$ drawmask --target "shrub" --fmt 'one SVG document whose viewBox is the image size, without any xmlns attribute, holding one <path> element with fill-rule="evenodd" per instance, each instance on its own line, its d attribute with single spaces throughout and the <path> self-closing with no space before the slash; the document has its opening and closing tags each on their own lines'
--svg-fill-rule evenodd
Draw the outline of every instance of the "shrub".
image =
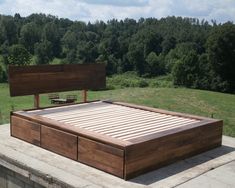
<svg viewBox="0 0 235 188">
<path fill-rule="evenodd" d="M 30 54 L 24 47 L 23 45 L 15 44 L 17 45 L 13 45 L 10 47 L 8 60 L 9 64 L 18 65 L 26 65 L 30 64 L 31 55 Z"/>
<path fill-rule="evenodd" d="M 134 72 L 125 72 L 127 73 L 116 75 L 111 76 L 113 77 L 107 77 L 107 88 L 115 89 L 116 88 L 135 87 L 141 87 L 139 88 L 150 87 L 173 87 L 172 80 L 172 76 L 170 75 L 157 77 L 155 78 L 145 78 L 137 76 L 138 75 Z"/>
<path fill-rule="evenodd" d="M 138 83 L 138 87 L 145 88 L 143 87 L 148 87 L 149 85 L 147 81 L 142 79 L 142 81 L 141 79 Z"/>
</svg>

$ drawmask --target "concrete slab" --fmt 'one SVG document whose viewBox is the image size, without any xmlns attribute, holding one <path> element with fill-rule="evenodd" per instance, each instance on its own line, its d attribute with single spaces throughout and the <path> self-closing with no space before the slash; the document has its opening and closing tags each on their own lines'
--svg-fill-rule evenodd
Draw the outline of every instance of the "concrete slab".
<svg viewBox="0 0 235 188">
<path fill-rule="evenodd" d="M 211 185 L 209 182 L 208 186 L 212 185 L 212 181 L 217 182 L 216 185 L 219 185 L 223 187 L 230 186 L 233 182 L 230 181 L 230 177 L 234 175 L 234 163 L 230 162 L 235 160 L 235 138 L 224 136 L 223 139 L 223 146 L 185 160 L 183 160 L 163 168 L 156 170 L 133 179 L 129 181 L 125 181 L 121 179 L 106 173 L 85 165 L 32 145 L 12 137 L 10 137 L 9 125 L 0 125 L 0 165 L 5 167 L 28 178 L 33 181 L 38 183 L 46 187 L 135 187 L 165 187 L 188 186 L 187 183 L 191 183 L 190 186 L 199 186 L 197 180 L 206 183 L 206 178 L 211 180 Z M 221 176 L 220 172 L 226 176 L 230 176 L 223 179 L 216 178 L 214 177 Z M 205 174 L 215 172 L 208 175 Z M 192 182 L 196 180 L 195 184 Z M 219 172 L 216 171 L 218 168 Z"/>
<path fill-rule="evenodd" d="M 230 188 L 234 188 L 235 186 L 235 161 L 233 161 L 227 164 L 210 171 L 196 178 L 192 179 L 192 180 L 182 184 L 183 185 L 178 186 L 178 188 L 189 188 L 187 187 L 193 188 L 197 188 L 199 184 L 201 188 L 202 187 L 209 187 L 214 188 L 218 187 L 219 188 L 223 187 Z"/>
</svg>

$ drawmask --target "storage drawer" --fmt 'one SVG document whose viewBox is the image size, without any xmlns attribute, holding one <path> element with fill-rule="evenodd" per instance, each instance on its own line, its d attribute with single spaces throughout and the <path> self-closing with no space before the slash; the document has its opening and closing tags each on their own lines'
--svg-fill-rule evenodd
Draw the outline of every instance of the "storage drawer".
<svg viewBox="0 0 235 188">
<path fill-rule="evenodd" d="M 11 135 L 38 146 L 40 146 L 40 124 L 35 123 L 31 121 L 29 121 L 25 119 L 15 116 L 12 115 L 11 118 Z"/>
<path fill-rule="evenodd" d="M 89 165 L 104 171 L 108 172 L 117 176 L 123 178 L 124 155 L 124 150 L 117 148 L 88 139 L 82 137 L 78 137 L 78 161 Z"/>
<path fill-rule="evenodd" d="M 41 147 L 57 153 L 69 158 L 74 159 L 72 160 L 77 160 L 77 150 L 78 146 L 77 141 L 77 136 L 72 134 L 68 133 L 45 126 L 41 126 Z"/>
</svg>

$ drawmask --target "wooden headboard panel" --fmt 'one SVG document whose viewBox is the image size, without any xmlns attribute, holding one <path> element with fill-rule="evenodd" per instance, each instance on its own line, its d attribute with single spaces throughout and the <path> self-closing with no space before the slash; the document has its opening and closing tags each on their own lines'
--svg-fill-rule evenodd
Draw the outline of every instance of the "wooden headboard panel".
<svg viewBox="0 0 235 188">
<path fill-rule="evenodd" d="M 93 89 L 93 90 L 105 88 L 106 83 L 105 64 L 72 64 L 70 65 L 46 65 L 24 66 L 9 66 L 9 77 L 10 95 L 13 96 L 34 95 L 44 93 L 56 92 L 76 90 L 84 90 Z"/>
</svg>

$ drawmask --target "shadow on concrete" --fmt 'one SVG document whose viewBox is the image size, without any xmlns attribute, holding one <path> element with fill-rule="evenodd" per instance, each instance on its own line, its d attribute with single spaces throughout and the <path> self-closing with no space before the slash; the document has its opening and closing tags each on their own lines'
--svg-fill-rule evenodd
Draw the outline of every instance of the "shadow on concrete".
<svg viewBox="0 0 235 188">
<path fill-rule="evenodd" d="M 235 148 L 223 145 L 222 146 L 192 157 L 190 158 L 185 159 L 161 168 L 156 170 L 137 177 L 133 179 L 130 180 L 130 182 L 136 183 L 144 185 L 149 185 L 179 173 L 204 163 L 232 152 L 235 151 Z M 213 169 L 212 167 L 211 170 Z"/>
</svg>

